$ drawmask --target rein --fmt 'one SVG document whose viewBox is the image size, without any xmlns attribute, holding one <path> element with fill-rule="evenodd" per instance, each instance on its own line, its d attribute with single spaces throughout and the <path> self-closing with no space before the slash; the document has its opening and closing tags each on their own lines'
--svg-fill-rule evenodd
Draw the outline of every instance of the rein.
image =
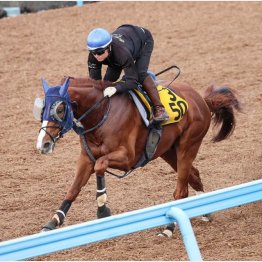
<svg viewBox="0 0 262 262">
<path fill-rule="evenodd" d="M 81 140 L 82 138 L 83 145 L 86 151 L 86 152 L 90 158 L 93 162 L 96 162 L 96 158 L 93 155 L 91 150 L 86 141 L 84 134 L 80 134 Z M 118 178 L 123 178 L 130 174 L 134 169 L 132 169 L 127 172 L 121 175 L 116 174 L 107 170 L 105 170 L 105 173 L 107 173 Z"/>
<path fill-rule="evenodd" d="M 109 104 L 107 110 L 108 111 L 104 114 L 102 119 L 98 124 L 91 128 L 86 130 L 82 130 L 82 131 L 78 133 L 80 135 L 82 142 L 87 154 L 93 162 L 96 162 L 96 159 L 93 154 L 91 150 L 86 141 L 85 136 L 86 133 L 89 133 L 95 130 L 104 124 L 108 117 L 110 109 L 111 109 L 111 99 L 107 96 L 105 97 L 104 97 L 85 112 L 80 118 L 75 121 L 75 125 L 77 126 L 81 125 L 80 121 L 85 118 L 85 117 L 91 113 L 100 106 L 100 105 L 107 97 L 109 100 Z M 118 175 L 114 173 L 107 170 L 105 172 L 109 174 L 118 178 L 123 178 L 130 174 L 134 169 L 132 169 L 122 175 Z"/>
<path fill-rule="evenodd" d="M 75 124 L 77 125 L 81 123 L 79 122 L 85 118 L 85 117 L 91 113 L 100 106 L 101 103 L 106 99 L 108 99 L 109 103 L 108 105 L 107 112 L 104 114 L 102 119 L 98 124 L 91 128 L 83 131 L 80 133 L 83 135 L 87 133 L 91 132 L 95 130 L 104 124 L 108 117 L 110 109 L 111 109 L 111 99 L 107 96 L 105 97 L 104 97 L 100 100 L 97 102 L 83 114 L 80 118 L 76 120 Z"/>
<path fill-rule="evenodd" d="M 107 96 L 105 97 L 104 97 L 100 100 L 97 102 L 90 108 L 78 119 L 73 123 L 78 127 L 83 125 L 79 122 L 83 119 L 88 115 L 91 113 L 100 106 L 101 103 L 107 98 L 108 98 L 109 104 L 107 110 L 108 111 L 104 114 L 102 119 L 98 124 L 91 128 L 86 130 L 83 130 L 83 127 L 82 129 L 79 133 L 75 130 L 80 136 L 82 140 L 86 152 L 92 161 L 95 162 L 96 160 L 90 148 L 87 143 L 84 135 L 95 130 L 104 124 L 108 117 L 110 109 L 111 109 L 111 99 Z"/>
</svg>

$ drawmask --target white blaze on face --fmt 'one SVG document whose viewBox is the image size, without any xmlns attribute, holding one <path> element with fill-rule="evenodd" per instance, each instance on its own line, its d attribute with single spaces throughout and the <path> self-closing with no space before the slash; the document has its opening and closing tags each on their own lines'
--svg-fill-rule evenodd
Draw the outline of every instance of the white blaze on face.
<svg viewBox="0 0 262 262">
<path fill-rule="evenodd" d="M 42 142 L 44 137 L 46 133 L 45 130 L 47 128 L 43 128 L 47 126 L 48 121 L 43 121 L 41 130 L 38 136 L 36 148 L 39 150 L 40 150 L 42 146 Z"/>
</svg>

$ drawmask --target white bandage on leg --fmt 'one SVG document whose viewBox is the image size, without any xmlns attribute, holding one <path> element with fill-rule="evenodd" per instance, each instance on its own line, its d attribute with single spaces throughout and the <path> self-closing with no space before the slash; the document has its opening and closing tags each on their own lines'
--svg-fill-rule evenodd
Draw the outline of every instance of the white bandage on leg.
<svg viewBox="0 0 262 262">
<path fill-rule="evenodd" d="M 57 220 L 58 224 L 59 226 L 60 224 L 60 219 L 58 215 L 56 214 L 52 217 Z"/>
<path fill-rule="evenodd" d="M 65 213 L 61 210 L 56 210 L 56 214 L 52 217 L 56 219 L 59 225 L 60 225 L 61 222 L 59 217 L 57 213 L 61 213 L 65 219 L 66 214 L 65 216 Z"/>
<path fill-rule="evenodd" d="M 169 238 L 171 238 L 173 234 L 170 230 L 166 229 L 161 233 L 164 235 L 168 237 Z"/>
<path fill-rule="evenodd" d="M 107 198 L 107 194 L 105 193 L 103 194 L 98 197 L 97 198 L 98 207 L 100 207 L 106 204 Z"/>
<path fill-rule="evenodd" d="M 97 193 L 102 193 L 106 191 L 106 188 L 105 188 L 101 190 L 97 190 L 96 189 Z"/>
</svg>

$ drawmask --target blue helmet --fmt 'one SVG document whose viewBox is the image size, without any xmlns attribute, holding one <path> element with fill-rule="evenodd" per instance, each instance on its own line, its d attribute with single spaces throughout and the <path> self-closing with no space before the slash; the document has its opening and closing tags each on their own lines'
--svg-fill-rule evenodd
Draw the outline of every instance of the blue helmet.
<svg viewBox="0 0 262 262">
<path fill-rule="evenodd" d="M 87 46 L 88 50 L 95 50 L 99 48 L 106 48 L 112 41 L 112 36 L 107 30 L 100 28 L 95 28 L 97 29 L 93 29 L 89 34 L 87 38 Z"/>
</svg>

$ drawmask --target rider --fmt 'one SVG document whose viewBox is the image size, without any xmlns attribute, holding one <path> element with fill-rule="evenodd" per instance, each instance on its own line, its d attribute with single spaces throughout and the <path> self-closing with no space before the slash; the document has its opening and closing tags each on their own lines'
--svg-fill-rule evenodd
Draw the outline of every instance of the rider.
<svg viewBox="0 0 262 262">
<path fill-rule="evenodd" d="M 96 28 L 90 32 L 87 38 L 87 47 L 89 51 L 88 62 L 89 75 L 91 79 L 102 80 L 101 70 L 103 64 L 108 66 L 103 80 L 114 82 L 119 78 L 123 69 L 125 74 L 123 78 L 124 82 L 118 82 L 115 87 L 107 87 L 104 91 L 104 96 L 111 96 L 117 93 L 121 93 L 135 88 L 138 82 L 142 84 L 143 88 L 147 93 L 153 104 L 153 120 L 157 122 L 167 121 L 169 117 L 160 100 L 156 85 L 151 76 L 147 73 L 150 59 L 153 50 L 154 42 L 151 33 L 147 29 L 140 27 L 126 24 L 119 27 L 111 34 L 106 30 L 101 28 Z"/>
</svg>

